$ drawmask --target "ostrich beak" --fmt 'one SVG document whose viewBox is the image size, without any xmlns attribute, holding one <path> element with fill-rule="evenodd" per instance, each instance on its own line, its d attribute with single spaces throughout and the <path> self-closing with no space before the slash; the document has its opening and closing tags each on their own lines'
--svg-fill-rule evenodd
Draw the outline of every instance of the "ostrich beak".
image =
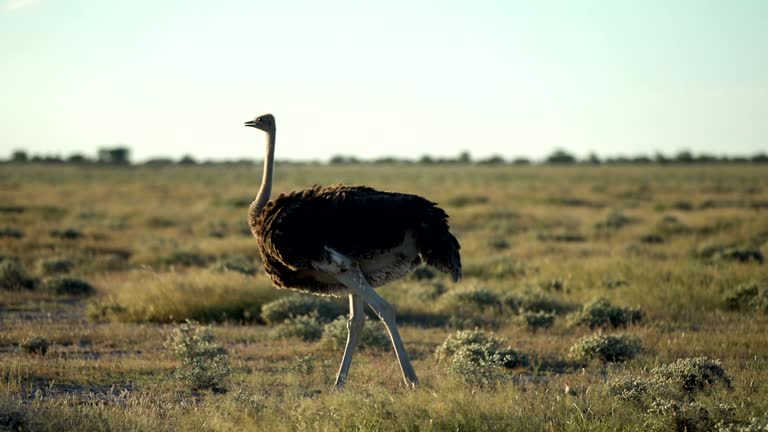
<svg viewBox="0 0 768 432">
<path fill-rule="evenodd" d="M 251 120 L 244 123 L 244 125 L 248 127 L 256 127 L 257 123 L 255 120 Z"/>
</svg>

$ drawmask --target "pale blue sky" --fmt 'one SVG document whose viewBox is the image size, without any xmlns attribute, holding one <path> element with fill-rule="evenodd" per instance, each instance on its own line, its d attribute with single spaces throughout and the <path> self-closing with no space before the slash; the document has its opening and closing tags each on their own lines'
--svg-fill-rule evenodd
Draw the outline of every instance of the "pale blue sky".
<svg viewBox="0 0 768 432">
<path fill-rule="evenodd" d="M 133 149 L 135 159 L 189 153 L 199 158 L 262 157 L 263 134 L 241 125 L 256 114 L 274 112 L 278 125 L 277 158 L 324 160 L 335 154 L 378 156 L 455 155 L 466 149 L 476 156 L 499 155 L 540 157 L 560 146 L 582 156 L 593 150 L 603 155 L 690 151 L 750 154 L 768 150 L 768 0 L 722 0 L 402 1 L 284 0 L 212 1 L 5 0 L 0 15 L 0 155 L 5 159 L 13 149 L 65 155 L 79 151 L 93 156 L 98 147 L 123 142 Z"/>
</svg>

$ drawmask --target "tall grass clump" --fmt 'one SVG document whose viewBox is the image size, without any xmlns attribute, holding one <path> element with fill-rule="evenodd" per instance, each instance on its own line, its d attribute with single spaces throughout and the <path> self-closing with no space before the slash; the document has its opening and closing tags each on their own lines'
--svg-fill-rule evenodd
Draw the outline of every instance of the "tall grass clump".
<svg viewBox="0 0 768 432">
<path fill-rule="evenodd" d="M 191 390 L 212 389 L 221 389 L 225 380 L 231 372 L 227 350 L 213 342 L 213 335 L 208 327 L 202 327 L 192 321 L 187 321 L 173 330 L 166 342 L 166 347 L 180 364 L 175 371 L 175 376 L 187 385 Z"/>
<path fill-rule="evenodd" d="M 162 273 L 140 272 L 134 273 L 123 281 L 105 286 L 109 293 L 106 299 L 96 299 L 102 304 L 112 305 L 117 320 L 131 322 L 180 322 L 190 319 L 202 322 L 233 320 L 250 322 L 259 320 L 262 306 L 280 296 L 281 292 L 277 290 L 265 279 L 256 279 L 234 272 L 219 273 L 206 270 L 191 270 L 186 272 L 166 272 Z"/>
</svg>

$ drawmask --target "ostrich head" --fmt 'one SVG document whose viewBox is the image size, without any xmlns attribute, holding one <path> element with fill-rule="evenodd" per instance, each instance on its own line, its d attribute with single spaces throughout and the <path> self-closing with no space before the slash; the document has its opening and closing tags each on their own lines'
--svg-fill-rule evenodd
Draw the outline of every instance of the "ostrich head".
<svg viewBox="0 0 768 432">
<path fill-rule="evenodd" d="M 244 125 L 250 127 L 254 127 L 268 133 L 274 133 L 276 128 L 274 116 L 271 114 L 263 114 L 265 115 L 258 116 L 253 120 L 245 122 Z"/>
</svg>

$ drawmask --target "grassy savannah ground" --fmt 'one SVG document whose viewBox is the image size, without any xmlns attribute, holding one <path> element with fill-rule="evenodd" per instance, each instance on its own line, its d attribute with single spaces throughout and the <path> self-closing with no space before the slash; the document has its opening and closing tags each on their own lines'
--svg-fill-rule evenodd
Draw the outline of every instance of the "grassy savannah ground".
<svg viewBox="0 0 768 432">
<path fill-rule="evenodd" d="M 466 277 L 456 285 L 426 269 L 379 292 L 397 306 L 401 332 L 423 385 L 413 391 L 403 388 L 395 359 L 372 323 L 367 346 L 355 355 L 348 387 L 339 393 L 330 390 L 341 357 L 339 305 L 273 289 L 259 267 L 257 247 L 245 224 L 245 208 L 256 190 L 260 169 L 246 166 L 100 167 L 1 165 L 0 178 L 0 430 L 211 430 L 505 430 L 689 430 L 751 431 L 768 429 L 768 271 L 763 260 L 768 251 L 768 179 L 764 167 L 746 165 L 637 167 L 323 166 L 277 166 L 275 191 L 332 183 L 360 184 L 427 196 L 450 212 L 452 229 L 461 242 Z"/>
</svg>

